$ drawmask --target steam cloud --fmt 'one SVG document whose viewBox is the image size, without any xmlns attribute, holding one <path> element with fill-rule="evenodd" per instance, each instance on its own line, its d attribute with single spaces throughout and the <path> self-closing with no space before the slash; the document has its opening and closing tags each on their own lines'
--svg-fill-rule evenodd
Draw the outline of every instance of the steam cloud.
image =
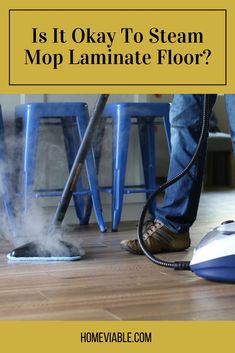
<svg viewBox="0 0 235 353">
<path fill-rule="evenodd" d="M 36 203 L 29 199 L 30 207 L 26 212 L 22 212 L 22 207 L 19 201 L 19 195 L 17 195 L 14 184 L 20 181 L 16 179 L 17 170 L 16 159 L 15 155 L 20 151 L 15 150 L 16 147 L 20 149 L 21 139 L 18 141 L 8 138 L 6 144 L 9 150 L 7 154 L 8 158 L 1 158 L 0 163 L 0 199 L 1 203 L 0 208 L 1 217 L 0 232 L 0 236 L 5 238 L 15 247 L 23 245 L 29 242 L 35 242 L 37 245 L 39 250 L 45 250 L 51 254 L 51 256 L 70 256 L 69 249 L 63 244 L 63 229 L 53 229 L 52 233 L 51 228 L 52 216 Z M 69 240 L 70 244 L 78 249 L 77 254 L 83 255 L 84 251 L 81 249 L 77 236 L 76 240 Z M 53 150 L 55 145 L 51 144 Z"/>
</svg>

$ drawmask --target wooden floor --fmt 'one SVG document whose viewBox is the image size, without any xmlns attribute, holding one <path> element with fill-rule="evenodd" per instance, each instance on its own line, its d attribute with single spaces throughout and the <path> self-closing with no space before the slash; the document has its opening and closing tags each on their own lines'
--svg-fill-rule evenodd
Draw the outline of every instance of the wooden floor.
<svg viewBox="0 0 235 353">
<path fill-rule="evenodd" d="M 82 240 L 82 245 L 87 254 L 82 261 L 70 263 L 43 263 L 39 264 L 7 263 L 6 254 L 12 247 L 5 240 L 1 240 L 0 275 L 0 319 L 71 320 L 235 320 L 235 285 L 214 283 L 199 278 L 190 272 L 177 272 L 158 267 L 149 262 L 144 256 L 137 256 L 131 255 L 121 250 L 119 244 L 120 240 L 135 237 L 135 224 L 123 224 L 119 232 L 115 233 L 108 232 L 103 235 L 99 234 L 96 227 L 89 226 L 84 228 L 80 228 L 68 233 L 70 238 Z M 190 260 L 194 246 L 209 229 L 225 219 L 235 218 L 235 191 L 222 191 L 218 193 L 206 193 L 202 195 L 198 219 L 191 231 L 192 247 L 186 252 L 164 255 L 168 260 Z"/>
</svg>

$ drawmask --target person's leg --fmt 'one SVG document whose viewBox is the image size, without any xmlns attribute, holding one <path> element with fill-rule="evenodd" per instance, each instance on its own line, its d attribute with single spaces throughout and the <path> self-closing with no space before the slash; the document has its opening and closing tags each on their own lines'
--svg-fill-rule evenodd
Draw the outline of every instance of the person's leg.
<svg viewBox="0 0 235 353">
<path fill-rule="evenodd" d="M 175 95 L 173 100 L 172 107 L 170 114 L 171 130 L 171 137 L 172 149 L 168 174 L 168 180 L 180 173 L 188 164 L 191 160 L 197 146 L 201 130 L 201 125 L 203 113 L 203 105 L 204 95 L 200 94 L 192 95 Z M 188 174 L 187 174 L 175 184 L 166 189 L 165 194 L 164 201 L 158 211 L 157 218 L 172 231 L 178 233 L 182 233 L 188 230 L 196 219 L 202 184 L 205 157 L 206 155 L 206 141 L 200 157 L 194 164 Z M 209 102 L 209 115 L 216 100 L 216 95 L 206 95 Z"/>
<path fill-rule="evenodd" d="M 144 234 L 147 246 L 151 252 L 172 251 L 176 251 L 185 249 L 190 246 L 189 229 L 196 217 L 201 189 L 204 163 L 206 151 L 206 143 L 205 143 L 201 156 L 187 175 L 166 190 L 164 200 L 156 215 L 157 220 L 147 228 Z M 171 130 L 171 140 L 172 148 L 168 176 L 168 180 L 172 179 L 186 167 L 190 161 L 195 151 L 199 139 L 201 128 L 201 123 L 203 112 L 203 103 L 204 95 L 197 94 L 195 95 L 175 95 L 173 100 L 170 114 Z M 137 240 L 121 241 L 122 248 L 133 253 L 138 254 L 142 253 Z M 216 95 L 208 95 L 209 103 L 209 115 L 216 100 Z"/>
<path fill-rule="evenodd" d="M 226 110 L 228 118 L 230 130 L 231 137 L 233 148 L 233 152 L 235 156 L 235 94 L 226 94 L 225 97 Z"/>
</svg>

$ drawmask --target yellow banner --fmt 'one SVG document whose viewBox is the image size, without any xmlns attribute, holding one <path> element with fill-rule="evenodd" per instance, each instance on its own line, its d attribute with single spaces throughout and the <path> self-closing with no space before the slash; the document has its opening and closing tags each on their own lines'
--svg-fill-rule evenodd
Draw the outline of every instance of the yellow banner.
<svg viewBox="0 0 235 353">
<path fill-rule="evenodd" d="M 38 322 L 34 321 L 16 322 L 10 322 L 0 323 L 1 350 L 8 352 L 18 352 L 31 353 L 52 352 L 61 353 L 72 351 L 84 353 L 88 352 L 107 353 L 113 352 L 133 353 L 144 353 L 142 352 L 154 353 L 158 352 L 165 353 L 207 352 L 220 353 L 226 351 L 231 351 L 233 345 L 235 324 L 232 322 L 156 322 L 149 321 L 133 322 L 65 322 L 52 321 Z"/>
<path fill-rule="evenodd" d="M 212 93 L 232 93 L 235 89 L 235 71 L 233 63 L 235 62 L 234 35 L 235 31 L 235 5 L 233 0 L 201 1 L 193 2 L 164 0 L 164 3 L 150 0 L 143 2 L 123 1 L 113 2 L 88 0 L 85 5 L 74 1 L 60 1 L 59 6 L 54 1 L 26 2 L 10 1 L 1 5 L 0 23 L 1 29 L 1 51 L 3 55 L 0 66 L 1 82 L 1 92 L 27 92 L 38 93 L 42 92 L 93 93 L 101 92 L 118 93 L 122 92 L 131 93 L 173 93 L 203 92 Z"/>
</svg>

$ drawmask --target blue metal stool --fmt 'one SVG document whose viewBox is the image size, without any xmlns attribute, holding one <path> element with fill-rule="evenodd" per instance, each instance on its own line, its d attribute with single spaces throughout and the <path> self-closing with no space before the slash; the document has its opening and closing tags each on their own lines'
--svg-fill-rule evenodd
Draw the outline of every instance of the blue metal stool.
<svg viewBox="0 0 235 353">
<path fill-rule="evenodd" d="M 169 117 L 170 103 L 111 103 L 106 105 L 103 116 L 106 118 L 112 118 L 113 128 L 113 151 L 112 174 L 112 188 L 103 188 L 103 191 L 112 193 L 112 230 L 116 231 L 120 222 L 122 210 L 124 194 L 142 192 L 146 193 L 147 199 L 157 186 L 156 181 L 155 137 L 155 133 L 154 124 L 164 124 L 167 142 L 169 150 L 171 149 L 170 144 L 170 130 Z M 138 185 L 129 186 L 125 186 L 125 178 L 130 128 L 133 120 L 138 126 L 141 151 L 145 184 L 141 189 Z M 153 202 L 149 210 L 150 214 L 155 218 L 156 207 L 156 203 Z"/>
<path fill-rule="evenodd" d="M 17 130 L 22 129 L 23 137 L 23 164 L 22 181 L 21 198 L 23 211 L 27 211 L 29 207 L 29 201 L 32 196 L 38 197 L 45 196 L 60 196 L 61 194 L 57 190 L 46 192 L 46 190 L 39 190 L 35 195 L 33 191 L 33 184 L 36 160 L 36 154 L 38 138 L 39 125 L 41 120 L 55 118 L 59 119 L 63 129 L 68 165 L 71 168 L 79 146 L 79 142 L 82 138 L 85 132 L 89 118 L 87 103 L 31 103 L 17 106 L 15 111 L 16 125 L 21 119 L 22 127 Z M 92 200 L 93 207 L 101 233 L 106 230 L 103 218 L 100 199 L 94 160 L 93 151 L 89 151 L 85 163 L 89 188 L 84 190 L 81 178 L 79 178 L 73 197 L 77 215 L 81 224 L 88 224 L 90 215 L 86 211 L 86 206 L 83 195 L 89 195 Z"/>
<path fill-rule="evenodd" d="M 13 208 L 11 200 L 11 188 L 9 184 L 9 177 L 7 169 L 6 152 L 5 140 L 4 127 L 1 106 L 0 107 L 0 162 L 1 166 L 0 175 L 0 198 L 2 206 L 6 216 L 7 222 L 7 227 L 9 232 L 10 230 L 11 236 L 15 236 L 16 232 L 14 211 Z"/>
</svg>

